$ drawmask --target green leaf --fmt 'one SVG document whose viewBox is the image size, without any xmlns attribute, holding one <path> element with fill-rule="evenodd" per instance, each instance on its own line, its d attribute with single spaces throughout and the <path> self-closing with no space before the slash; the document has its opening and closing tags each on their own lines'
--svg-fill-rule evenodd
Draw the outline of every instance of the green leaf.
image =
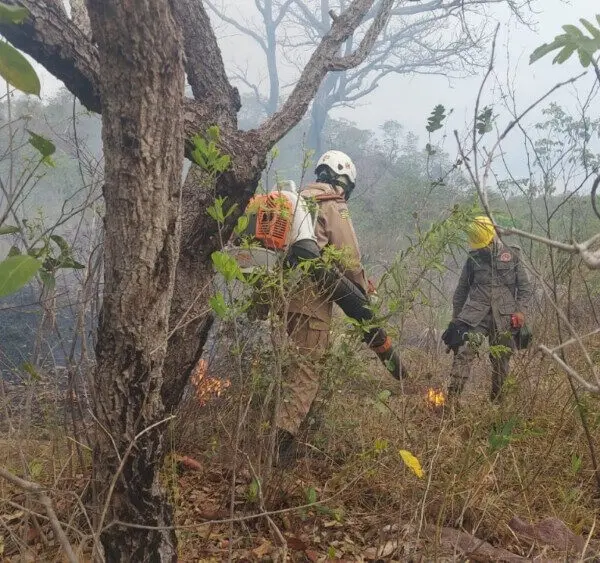
<svg viewBox="0 0 600 563">
<path fill-rule="evenodd" d="M 0 41 L 0 75 L 11 85 L 25 93 L 39 96 L 41 87 L 37 74 L 31 65 L 21 53 L 11 45 L 5 42 Z"/>
<path fill-rule="evenodd" d="M 551 43 L 542 45 L 534 50 L 534 51 L 530 56 L 530 64 L 531 64 L 550 53 L 555 50 L 563 46 L 564 45 L 556 40 Z"/>
<path fill-rule="evenodd" d="M 212 142 L 217 143 L 220 141 L 220 131 L 218 126 L 214 125 L 208 128 L 206 132 L 207 139 Z"/>
<path fill-rule="evenodd" d="M 0 235 L 12 234 L 15 233 L 20 232 L 20 228 L 15 226 L 7 225 L 2 225 L 4 226 L 0 226 Z"/>
<path fill-rule="evenodd" d="M 17 247 L 13 245 L 9 250 L 8 255 L 8 257 L 21 255 L 21 250 Z"/>
<path fill-rule="evenodd" d="M 493 129 L 493 115 L 491 106 L 486 106 L 482 111 L 477 117 L 476 128 L 479 135 L 483 135 L 492 131 Z"/>
<path fill-rule="evenodd" d="M 579 57 L 581 65 L 585 68 L 587 68 L 592 62 L 592 57 L 587 51 L 583 49 L 579 49 L 578 52 Z"/>
<path fill-rule="evenodd" d="M 502 425 L 496 424 L 490 433 L 488 440 L 489 449 L 492 453 L 501 449 L 509 445 L 514 438 L 514 430 L 518 422 L 518 418 L 512 417 Z"/>
<path fill-rule="evenodd" d="M 225 318 L 228 312 L 228 308 L 223 295 L 220 291 L 219 293 L 209 299 L 209 304 L 214 312 L 221 318 Z"/>
<path fill-rule="evenodd" d="M 238 218 L 238 220 L 236 226 L 234 230 L 236 234 L 241 235 L 247 228 L 249 224 L 249 218 L 247 215 L 243 215 Z"/>
<path fill-rule="evenodd" d="M 443 121 L 447 118 L 445 107 L 439 104 L 434 107 L 434 109 L 428 119 L 428 123 L 425 129 L 430 133 L 431 133 L 443 127 Z"/>
<path fill-rule="evenodd" d="M 26 8 L 19 6 L 11 6 L 0 2 L 0 23 L 9 24 L 21 24 L 25 19 L 28 16 L 29 12 Z"/>
<path fill-rule="evenodd" d="M 221 251 L 216 251 L 211 254 L 211 259 L 217 272 L 223 276 L 228 283 L 236 279 L 244 282 L 244 277 L 239 265 L 233 257 Z"/>
<path fill-rule="evenodd" d="M 58 235 L 50 235 L 50 239 L 57 244 L 59 248 L 61 253 L 61 257 L 64 256 L 69 256 L 71 253 L 71 249 L 67 241 L 62 237 Z"/>
<path fill-rule="evenodd" d="M 570 57 L 575 51 L 577 47 L 573 44 L 568 44 L 559 52 L 553 60 L 553 63 L 561 64 L 567 61 Z"/>
<path fill-rule="evenodd" d="M 54 275 L 50 272 L 44 269 L 40 269 L 39 276 L 43 284 L 49 289 L 54 289 L 56 285 L 56 279 Z"/>
<path fill-rule="evenodd" d="M 570 24 L 566 24 L 561 27 L 570 35 L 576 39 L 579 39 L 584 37 L 583 33 L 575 26 Z"/>
<path fill-rule="evenodd" d="M 589 31 L 593 38 L 599 41 L 600 41 L 600 29 L 596 28 L 593 24 L 586 19 L 581 17 L 580 21 L 585 28 Z"/>
<path fill-rule="evenodd" d="M 377 400 L 382 403 L 384 403 L 388 401 L 391 396 L 391 391 L 387 390 L 382 390 L 377 396 Z"/>
<path fill-rule="evenodd" d="M 29 142 L 42 156 L 45 159 L 55 153 L 56 149 L 55 145 L 49 140 L 44 137 L 33 132 L 29 130 L 26 131 L 30 134 Z"/>
<path fill-rule="evenodd" d="M 85 269 L 85 265 L 76 261 L 72 258 L 70 258 L 60 263 L 58 267 L 60 268 L 67 269 L 76 269 L 78 270 Z"/>
<path fill-rule="evenodd" d="M 306 492 L 307 504 L 313 504 L 317 502 L 317 492 L 315 488 L 311 486 L 311 487 L 308 488 Z"/>
<path fill-rule="evenodd" d="M 42 475 L 43 467 L 42 463 L 38 460 L 31 460 L 33 461 L 29 462 L 28 467 L 29 473 L 34 480 L 36 480 Z"/>
<path fill-rule="evenodd" d="M 10 256 L 0 263 L 0 297 L 4 297 L 17 291 L 27 284 L 28 281 L 36 274 L 42 264 L 33 257 L 26 255 L 20 256 Z"/>
<path fill-rule="evenodd" d="M 60 250 L 60 254 L 53 267 L 53 269 L 61 268 L 66 269 L 85 269 L 85 265 L 82 264 L 75 261 L 72 256 L 72 249 L 67 241 L 62 237 L 58 235 L 50 235 L 50 239 L 57 244 Z"/>
</svg>

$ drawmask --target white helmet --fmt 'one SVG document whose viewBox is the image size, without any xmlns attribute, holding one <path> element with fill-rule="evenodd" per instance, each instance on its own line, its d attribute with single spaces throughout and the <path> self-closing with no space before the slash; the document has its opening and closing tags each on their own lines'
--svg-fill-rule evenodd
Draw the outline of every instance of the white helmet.
<svg viewBox="0 0 600 563">
<path fill-rule="evenodd" d="M 324 153 L 319 159 L 316 165 L 315 171 L 317 171 L 320 167 L 324 165 L 328 167 L 336 174 L 341 176 L 345 174 L 353 187 L 356 181 L 356 167 L 348 155 L 340 151 L 335 150 L 331 150 Z"/>
</svg>

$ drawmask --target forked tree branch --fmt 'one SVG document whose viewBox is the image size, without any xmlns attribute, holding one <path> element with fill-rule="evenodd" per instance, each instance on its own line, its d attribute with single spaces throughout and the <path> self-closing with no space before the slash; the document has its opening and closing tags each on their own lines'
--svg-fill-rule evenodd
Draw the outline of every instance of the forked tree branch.
<svg viewBox="0 0 600 563">
<path fill-rule="evenodd" d="M 324 36 L 307 63 L 294 89 L 282 107 L 262 125 L 258 129 L 259 136 L 264 140 L 267 146 L 271 146 L 276 142 L 301 119 L 318 90 L 323 79 L 329 71 L 351 68 L 365 60 L 367 46 L 372 44 L 389 20 L 390 10 L 393 5 L 393 0 L 384 0 L 381 5 L 379 13 L 367 32 L 359 50 L 346 61 L 338 56 L 339 51 L 344 42 L 352 35 L 361 23 L 373 4 L 374 0 L 354 0 L 334 21 L 329 32 Z"/>
<path fill-rule="evenodd" d="M 596 394 L 600 394 L 600 385 L 595 385 L 588 382 L 573 368 L 564 362 L 558 354 L 544 345 L 540 345 L 539 348 L 544 354 L 551 358 L 572 378 L 585 388 L 589 392 Z"/>
<path fill-rule="evenodd" d="M 241 106 L 238 90 L 232 86 L 227 77 L 220 49 L 208 15 L 201 0 L 178 0 L 171 3 L 173 13 L 184 37 L 184 47 L 186 55 L 186 73 L 195 98 L 213 107 L 224 110 L 223 121 L 230 121 L 231 125 L 235 125 L 237 113 Z"/>
<path fill-rule="evenodd" d="M 336 57 L 328 70 L 337 71 L 341 71 L 353 68 L 364 62 L 370 52 L 373 48 L 378 37 L 389 21 L 393 4 L 393 0 L 384 0 L 379 11 L 358 47 L 353 53 L 342 57 Z"/>
</svg>

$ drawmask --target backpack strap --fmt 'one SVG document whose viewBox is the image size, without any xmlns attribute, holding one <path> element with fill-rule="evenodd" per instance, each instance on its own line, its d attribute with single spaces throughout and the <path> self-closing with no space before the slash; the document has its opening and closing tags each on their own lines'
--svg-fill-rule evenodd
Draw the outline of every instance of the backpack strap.
<svg viewBox="0 0 600 563">
<path fill-rule="evenodd" d="M 336 201 L 345 202 L 345 200 L 343 194 L 330 193 L 328 194 L 321 194 L 314 196 L 316 201 L 318 202 L 331 201 Z"/>
</svg>

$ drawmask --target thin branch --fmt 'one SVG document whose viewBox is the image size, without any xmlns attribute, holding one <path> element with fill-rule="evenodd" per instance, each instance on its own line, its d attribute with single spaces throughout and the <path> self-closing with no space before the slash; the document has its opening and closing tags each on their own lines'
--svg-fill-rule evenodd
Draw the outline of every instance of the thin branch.
<svg viewBox="0 0 600 563">
<path fill-rule="evenodd" d="M 336 71 L 347 70 L 355 67 L 363 63 L 373 47 L 380 34 L 387 24 L 390 18 L 391 10 L 393 4 L 393 0 L 384 0 L 377 16 L 363 38 L 355 52 L 349 55 L 341 57 L 337 57 L 329 67 L 329 70 Z"/>
<path fill-rule="evenodd" d="M 556 352 L 564 348 L 574 344 L 579 344 L 581 341 L 599 333 L 600 333 L 600 328 L 595 330 L 580 337 L 570 339 L 555 347 L 550 351 Z"/>
<path fill-rule="evenodd" d="M 500 26 L 499 22 L 495 29 L 489 63 L 487 71 L 480 85 L 477 96 L 474 111 L 472 133 L 472 148 L 474 172 L 477 186 L 479 183 L 478 150 L 477 125 L 481 97 L 486 83 L 493 70 L 494 66 L 495 54 L 497 37 Z M 487 193 L 483 192 L 485 200 L 482 202 L 486 211 L 489 211 L 489 203 L 487 199 Z"/>
<path fill-rule="evenodd" d="M 133 447 L 139 438 L 151 430 L 175 418 L 175 415 L 171 415 L 150 425 L 138 433 L 131 441 L 121 460 L 120 464 L 114 475 L 109 487 L 108 492 L 100 519 L 97 528 L 97 535 L 99 538 L 103 530 L 105 518 L 109 508 L 116 484 L 124 468 L 125 463 L 129 456 Z M 116 454 L 119 455 L 118 449 Z"/>
<path fill-rule="evenodd" d="M 323 38 L 306 65 L 294 89 L 280 110 L 271 116 L 257 131 L 268 147 L 275 143 L 294 125 L 302 118 L 327 72 L 347 68 L 351 68 L 352 64 L 360 64 L 366 55 L 364 48 L 371 44 L 389 19 L 389 12 L 394 0 L 386 0 L 382 3 L 379 16 L 367 33 L 364 41 L 355 56 L 351 56 L 351 60 L 338 59 L 336 55 L 343 44 L 355 31 L 372 5 L 374 0 L 354 0 L 351 4 L 334 22 L 330 30 Z"/>
<path fill-rule="evenodd" d="M 203 3 L 197 0 L 179 0 L 171 3 L 173 15 L 183 33 L 186 58 L 186 71 L 195 99 L 215 108 L 222 108 L 225 112 L 222 118 L 231 124 L 235 124 L 236 116 L 241 106 L 238 92 L 229 82 L 219 46 L 209 18 Z M 207 5 L 212 5 L 207 1 Z"/>
<path fill-rule="evenodd" d="M 512 130 L 527 114 L 538 106 L 543 101 L 557 90 L 565 86 L 573 83 L 586 74 L 586 72 L 584 72 L 567 80 L 556 84 L 543 95 L 535 101 L 513 120 L 511 121 L 498 138 L 496 142 L 490 151 L 486 164 L 483 180 L 482 190 L 485 190 L 485 181 L 489 175 L 489 171 L 494 157 L 495 152 L 501 143 Z"/>
<path fill-rule="evenodd" d="M 220 19 L 224 22 L 230 25 L 242 33 L 250 37 L 259 44 L 263 51 L 267 52 L 267 46 L 263 38 L 260 34 L 246 26 L 242 25 L 237 19 L 228 16 L 221 10 L 219 10 L 211 0 L 204 0 L 209 9 Z"/>
<path fill-rule="evenodd" d="M 54 510 L 51 500 L 44 491 L 42 486 L 36 483 L 19 478 L 4 468 L 0 466 L 0 476 L 15 486 L 31 494 L 38 500 L 45 510 L 54 533 L 64 552 L 67 558 L 70 563 L 77 563 L 79 562 Z"/>
<path fill-rule="evenodd" d="M 591 384 L 581 377 L 577 371 L 567 364 L 554 352 L 544 345 L 540 345 L 539 348 L 542 352 L 553 359 L 568 375 L 574 379 L 588 391 L 594 393 L 600 393 L 600 386 L 596 386 Z"/>
<path fill-rule="evenodd" d="M 599 175 L 594 182 L 591 191 L 591 197 L 592 207 L 594 212 L 596 216 L 600 219 L 600 213 L 597 206 L 597 190 L 600 184 L 600 175 Z"/>
</svg>

